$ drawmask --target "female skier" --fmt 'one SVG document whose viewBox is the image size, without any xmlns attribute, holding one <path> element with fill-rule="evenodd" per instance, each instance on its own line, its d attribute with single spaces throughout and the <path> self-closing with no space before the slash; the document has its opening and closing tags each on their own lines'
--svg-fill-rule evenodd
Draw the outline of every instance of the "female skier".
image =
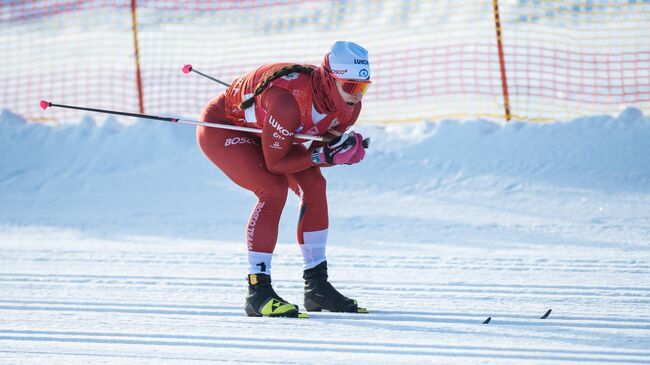
<svg viewBox="0 0 650 365">
<path fill-rule="evenodd" d="M 365 157 L 361 134 L 345 131 L 356 122 L 362 106 L 361 99 L 371 83 L 367 50 L 352 42 L 339 41 L 334 44 L 320 66 L 279 63 L 265 65 L 235 80 L 228 89 L 209 102 L 202 112 L 201 120 L 261 129 L 261 137 L 251 133 L 204 127 L 197 127 L 197 141 L 203 153 L 236 184 L 254 193 L 259 199 L 250 216 L 246 233 L 249 266 L 248 287 L 245 309 L 247 316 L 299 316 L 298 306 L 289 303 L 278 295 L 271 286 L 271 261 L 277 238 L 279 222 L 289 188 L 302 200 L 297 233 L 304 260 L 304 275 L 305 285 L 304 304 L 307 311 L 365 312 L 354 300 L 343 296 L 328 281 L 325 251 L 328 231 L 328 210 L 326 194 L 326 182 L 319 168 L 342 164 L 356 164 Z M 295 135 L 299 133 L 334 138 L 328 143 L 312 143 L 307 149 Z"/>
</svg>

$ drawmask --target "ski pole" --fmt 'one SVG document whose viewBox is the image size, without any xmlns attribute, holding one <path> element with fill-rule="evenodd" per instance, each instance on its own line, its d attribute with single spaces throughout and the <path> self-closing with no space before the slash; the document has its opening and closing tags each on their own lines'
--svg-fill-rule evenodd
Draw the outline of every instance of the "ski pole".
<svg viewBox="0 0 650 365">
<path fill-rule="evenodd" d="M 190 64 L 185 64 L 182 70 L 183 74 L 187 74 L 191 72 L 194 72 L 204 77 L 228 87 L 231 85 L 227 83 L 210 76 L 199 71 L 193 68 L 194 67 Z"/>
<path fill-rule="evenodd" d="M 248 132 L 261 134 L 263 130 L 254 128 L 236 126 L 219 123 L 203 122 L 179 118 L 158 116 L 134 113 L 102 109 L 84 107 L 52 103 L 42 99 L 39 106 L 44 110 L 50 107 L 56 107 L 70 109 L 80 110 L 125 116 L 139 118 L 156 120 L 184 124 L 232 130 Z M 326 141 L 325 137 L 300 134 L 295 134 L 295 137 L 306 140 L 321 141 Z"/>
</svg>

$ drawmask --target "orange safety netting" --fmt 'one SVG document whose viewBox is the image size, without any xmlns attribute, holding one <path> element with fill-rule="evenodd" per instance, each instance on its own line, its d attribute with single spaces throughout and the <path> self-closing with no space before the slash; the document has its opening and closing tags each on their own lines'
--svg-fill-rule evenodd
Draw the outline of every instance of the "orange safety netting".
<svg viewBox="0 0 650 365">
<path fill-rule="evenodd" d="M 361 122 L 377 122 L 471 118 L 505 119 L 505 100 L 509 100 L 512 119 L 539 121 L 567 119 L 583 115 L 615 114 L 628 105 L 650 112 L 650 0 L 591 0 L 565 1 L 511 0 L 498 2 L 503 57 L 499 56 L 493 0 L 417 1 L 337 1 L 295 0 L 255 1 L 89 0 L 11 1 L 0 2 L 0 106 L 33 120 L 78 120 L 83 112 L 62 109 L 41 111 L 37 103 L 43 98 L 59 103 L 128 111 L 196 117 L 205 103 L 223 90 L 223 86 L 194 75 L 185 75 L 180 71 L 185 63 L 227 82 L 267 62 L 320 63 L 329 46 L 339 39 L 358 42 L 369 49 L 373 83 L 365 98 Z M 504 81 L 507 85 L 508 98 L 504 98 Z"/>
</svg>

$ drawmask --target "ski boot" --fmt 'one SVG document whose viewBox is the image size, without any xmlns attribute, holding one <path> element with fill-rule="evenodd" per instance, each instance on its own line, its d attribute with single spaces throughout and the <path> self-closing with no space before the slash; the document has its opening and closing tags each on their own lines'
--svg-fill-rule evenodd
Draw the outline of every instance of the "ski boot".
<svg viewBox="0 0 650 365">
<path fill-rule="evenodd" d="M 246 298 L 245 311 L 248 316 L 259 317 L 263 316 L 274 317 L 300 317 L 301 313 L 299 313 L 297 305 L 291 304 L 280 297 L 273 289 L 271 285 L 271 279 L 269 275 L 263 274 L 250 274 L 248 277 L 249 288 L 248 286 L 248 294 Z"/>
<path fill-rule="evenodd" d="M 304 271 L 303 277 L 305 280 L 305 293 L 304 304 L 307 311 L 314 311 L 319 312 L 325 310 L 332 312 L 368 313 L 367 309 L 358 307 L 357 301 L 344 296 L 339 292 L 327 281 L 328 277 L 327 270 L 327 262 L 325 261 L 313 268 Z"/>
</svg>

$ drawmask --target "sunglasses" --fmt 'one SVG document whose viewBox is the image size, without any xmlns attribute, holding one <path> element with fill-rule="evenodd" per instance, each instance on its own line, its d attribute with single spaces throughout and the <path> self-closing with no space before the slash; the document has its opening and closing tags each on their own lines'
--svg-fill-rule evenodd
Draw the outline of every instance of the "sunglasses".
<svg viewBox="0 0 650 365">
<path fill-rule="evenodd" d="M 343 79 L 337 76 L 330 70 L 327 67 L 326 69 L 329 73 L 341 86 L 343 91 L 350 95 L 355 95 L 360 94 L 363 96 L 372 83 L 370 80 L 351 80 Z"/>
</svg>

